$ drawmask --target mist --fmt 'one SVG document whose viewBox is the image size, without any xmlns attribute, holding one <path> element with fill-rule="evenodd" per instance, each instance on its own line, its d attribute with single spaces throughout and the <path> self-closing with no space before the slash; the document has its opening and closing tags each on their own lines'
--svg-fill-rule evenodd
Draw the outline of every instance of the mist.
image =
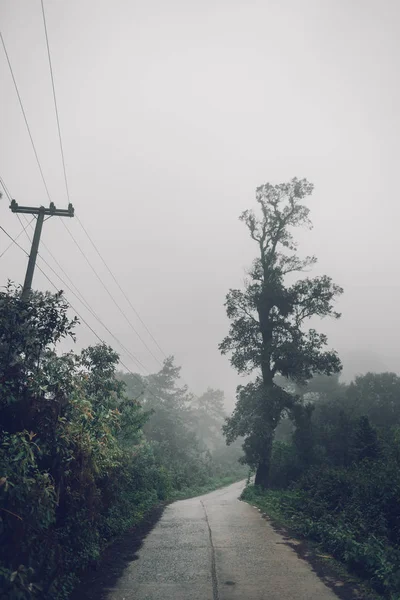
<svg viewBox="0 0 400 600">
<path fill-rule="evenodd" d="M 398 165 L 400 129 L 400 2 L 393 0 L 206 0 L 202 2 L 147 0 L 2 0 L 0 10 L 0 597 L 12 600 L 158 600 L 162 598 L 328 600 L 335 598 L 400 598 L 400 384 L 398 337 L 400 322 Z"/>
<path fill-rule="evenodd" d="M 233 407 L 235 389 L 241 379 L 217 349 L 229 326 L 223 304 L 228 288 L 240 287 L 257 249 L 237 216 L 254 205 L 254 188 L 267 181 L 278 183 L 294 176 L 306 177 L 316 185 L 310 204 L 314 230 L 297 233 L 300 254 L 317 254 L 319 261 L 313 273 L 327 273 L 346 290 L 339 303 L 342 320 L 323 322 L 323 329 L 344 363 L 343 379 L 371 370 L 399 371 L 397 358 L 400 291 L 396 268 L 400 245 L 396 229 L 400 211 L 397 195 L 399 116 L 399 58 L 396 25 L 400 16 L 398 2 L 354 1 L 216 2 L 186 3 L 73 0 L 67 3 L 48 2 L 47 17 L 70 197 L 79 217 L 141 317 L 167 355 L 173 354 L 189 387 L 198 395 L 209 386 L 225 390 L 228 406 Z M 0 8 L 1 27 L 52 200 L 61 208 L 67 203 L 40 8 L 37 2 L 6 0 Z M 0 172 L 12 196 L 22 205 L 49 205 L 4 56 L 0 60 L 1 95 L 0 128 Z M 132 331 L 94 275 L 59 220 L 45 222 L 42 238 L 86 299 L 111 330 L 152 373 L 160 367 Z M 125 306 L 117 288 L 77 222 L 73 219 L 67 224 L 111 292 Z M 0 260 L 0 283 L 23 281 L 27 257 L 15 246 Z M 1 202 L 2 225 L 15 237 L 22 229 L 4 196 Z M 102 338 L 114 345 L 114 341 L 78 301 L 71 302 Z M 139 319 L 131 311 L 128 316 L 156 355 L 162 359 Z M 78 329 L 78 349 L 96 341 L 84 324 Z M 40 271 L 35 270 L 34 289 L 45 290 L 50 286 Z M 138 369 L 121 350 L 121 359 L 132 370 Z M 1 231 L 0 254 L 10 242 Z M 28 240 L 21 235 L 18 242 L 28 249 Z M 53 277 L 60 290 L 65 287 Z"/>
</svg>

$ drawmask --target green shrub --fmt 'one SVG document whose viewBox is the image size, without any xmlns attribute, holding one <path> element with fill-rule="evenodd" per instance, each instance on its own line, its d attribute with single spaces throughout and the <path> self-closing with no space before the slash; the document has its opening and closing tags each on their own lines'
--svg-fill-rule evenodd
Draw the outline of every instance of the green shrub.
<svg viewBox="0 0 400 600">
<path fill-rule="evenodd" d="M 376 462 L 365 460 L 346 469 L 330 468 L 311 470 L 298 481 L 291 490 L 269 490 L 264 492 L 249 485 L 242 494 L 243 499 L 258 506 L 271 516 L 284 522 L 299 535 L 320 542 L 325 550 L 344 563 L 352 570 L 361 576 L 367 578 L 376 589 L 394 600 L 400 598 L 400 472 L 396 463 Z"/>
</svg>

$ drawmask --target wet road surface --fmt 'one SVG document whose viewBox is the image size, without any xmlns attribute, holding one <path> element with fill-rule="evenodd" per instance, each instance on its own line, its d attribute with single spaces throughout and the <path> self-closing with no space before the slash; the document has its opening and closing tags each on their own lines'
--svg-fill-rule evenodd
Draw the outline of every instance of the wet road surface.
<svg viewBox="0 0 400 600">
<path fill-rule="evenodd" d="M 238 499 L 244 484 L 238 483 L 203 496 L 173 503 L 167 507 L 160 520 L 144 541 L 137 560 L 131 562 L 113 589 L 108 591 L 107 600 L 334 600 L 338 598 L 318 577 L 307 562 L 299 558 L 296 553 L 260 514 L 258 510 Z"/>
</svg>

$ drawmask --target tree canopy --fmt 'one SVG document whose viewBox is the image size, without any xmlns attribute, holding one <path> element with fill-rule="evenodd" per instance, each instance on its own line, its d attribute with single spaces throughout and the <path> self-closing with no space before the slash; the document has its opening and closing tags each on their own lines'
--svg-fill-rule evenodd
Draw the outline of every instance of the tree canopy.
<svg viewBox="0 0 400 600">
<path fill-rule="evenodd" d="M 227 315 L 231 322 L 229 332 L 219 346 L 223 354 L 230 354 L 232 364 L 240 374 L 258 373 L 255 381 L 239 388 L 237 394 L 238 399 L 234 413 L 225 426 L 228 443 L 240 436 L 245 436 L 244 448 L 248 463 L 257 468 L 256 481 L 265 488 L 268 484 L 269 463 L 274 432 L 285 410 L 293 410 L 298 399 L 275 384 L 274 378 L 280 375 L 302 386 L 316 374 L 321 373 L 329 375 L 340 371 L 341 365 L 337 352 L 327 349 L 327 337 L 312 327 L 307 329 L 305 325 L 313 317 L 341 317 L 334 307 L 335 300 L 344 291 L 327 276 L 306 277 L 290 283 L 296 273 L 304 272 L 317 262 L 316 256 L 299 257 L 292 229 L 298 227 L 311 227 L 308 208 L 303 203 L 304 199 L 312 194 L 313 186 L 307 180 L 294 178 L 290 182 L 277 185 L 265 184 L 257 188 L 256 192 L 259 214 L 247 209 L 240 217 L 257 247 L 258 254 L 250 270 L 243 290 L 232 289 L 228 292 L 225 303 Z"/>
</svg>

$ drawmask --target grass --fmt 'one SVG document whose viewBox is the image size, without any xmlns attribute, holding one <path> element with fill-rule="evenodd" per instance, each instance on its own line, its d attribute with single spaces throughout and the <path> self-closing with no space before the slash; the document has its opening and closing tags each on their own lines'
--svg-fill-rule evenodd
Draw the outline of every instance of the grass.
<svg viewBox="0 0 400 600">
<path fill-rule="evenodd" d="M 314 538 L 311 531 L 308 535 L 305 523 L 308 519 L 299 508 L 297 492 L 285 490 L 268 490 L 263 492 L 252 485 L 248 485 L 240 496 L 242 500 L 259 509 L 263 515 L 269 518 L 273 526 L 289 538 L 294 536 L 303 540 L 303 546 L 300 555 L 311 563 L 314 568 L 328 584 L 334 578 L 340 580 L 343 587 L 340 597 L 345 598 L 361 598 L 365 600 L 382 600 L 387 597 L 393 600 L 400 600 L 400 596 L 394 594 L 385 596 L 372 589 L 370 582 L 352 573 L 344 562 L 331 555 L 331 549 L 328 544 Z"/>
</svg>

